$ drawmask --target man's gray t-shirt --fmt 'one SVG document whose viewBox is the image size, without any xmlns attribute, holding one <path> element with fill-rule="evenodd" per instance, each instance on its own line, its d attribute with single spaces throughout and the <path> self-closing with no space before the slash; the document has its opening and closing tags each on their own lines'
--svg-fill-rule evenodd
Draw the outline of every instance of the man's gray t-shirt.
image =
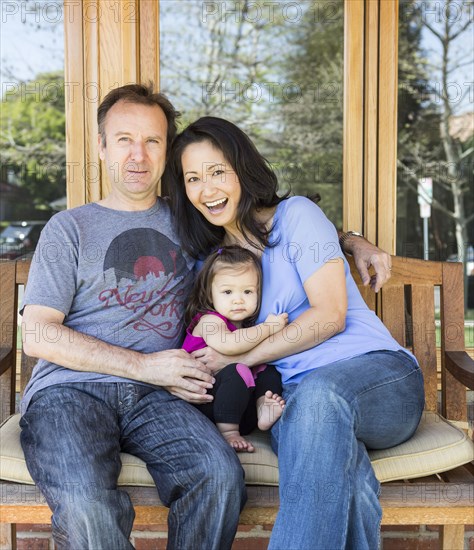
<svg viewBox="0 0 474 550">
<path fill-rule="evenodd" d="M 184 309 L 193 281 L 194 261 L 182 251 L 172 224 L 169 206 L 165 200 L 159 198 L 153 207 L 145 211 L 116 211 L 93 203 L 56 214 L 44 228 L 33 258 L 23 305 L 38 305 L 51 307 L 65 314 L 64 325 L 81 333 L 76 337 L 87 339 L 89 335 L 110 344 L 146 353 L 181 347 Z M 74 382 L 131 382 L 119 377 L 90 372 L 76 371 L 39 359 L 22 400 L 21 409 L 24 413 L 33 394 L 41 389 L 56 384 Z M 46 337 L 54 342 L 59 336 L 53 327 L 44 327 Z M 33 330 L 25 338 L 36 337 Z"/>
</svg>

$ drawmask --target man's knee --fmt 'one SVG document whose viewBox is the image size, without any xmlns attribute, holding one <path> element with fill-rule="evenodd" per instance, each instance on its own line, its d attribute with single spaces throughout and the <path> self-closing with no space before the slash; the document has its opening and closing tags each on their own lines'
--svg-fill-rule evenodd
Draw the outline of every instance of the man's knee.
<svg viewBox="0 0 474 550">
<path fill-rule="evenodd" d="M 241 464 L 234 450 L 229 446 L 229 453 L 226 449 L 216 457 L 212 464 L 203 474 L 203 478 L 206 491 L 220 495 L 228 499 L 228 497 L 240 500 L 245 492 L 245 485 L 244 472 Z"/>
<path fill-rule="evenodd" d="M 222 505 L 227 507 L 229 503 L 234 503 L 241 511 L 246 501 L 246 490 L 242 468 L 233 470 L 228 470 L 220 475 L 211 474 L 204 485 L 202 490 L 207 494 L 209 498 Z"/>
<path fill-rule="evenodd" d="M 114 530 L 119 526 L 121 531 L 131 529 L 133 525 L 135 514 L 129 495 L 125 491 L 104 489 L 97 487 L 75 487 L 74 491 L 70 489 L 61 491 L 57 501 L 53 505 L 54 518 L 56 526 L 63 531 L 70 534 L 75 533 L 76 537 L 86 533 L 90 536 L 94 533 L 100 534 L 105 528 Z"/>
</svg>

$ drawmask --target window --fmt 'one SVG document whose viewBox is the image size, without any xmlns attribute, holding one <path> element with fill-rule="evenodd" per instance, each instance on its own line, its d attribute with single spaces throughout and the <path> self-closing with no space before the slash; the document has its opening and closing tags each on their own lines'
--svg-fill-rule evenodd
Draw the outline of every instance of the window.
<svg viewBox="0 0 474 550">
<path fill-rule="evenodd" d="M 201 116 L 209 115 L 227 118 L 245 130 L 272 165 L 278 176 L 281 190 L 291 189 L 295 194 L 312 195 L 319 193 L 322 198 L 320 205 L 335 224 L 341 225 L 342 213 L 343 57 L 344 15 L 343 0 L 280 2 L 239 1 L 232 2 L 165 0 L 160 3 L 160 52 L 161 88 L 184 114 L 182 123 L 186 124 Z"/>
<path fill-rule="evenodd" d="M 4 227 L 10 223 L 25 220 L 47 220 L 56 210 L 65 208 L 65 148 L 63 12 L 62 2 L 37 1 L 2 2 L 2 32 L 0 36 L 1 66 L 0 74 L 1 94 L 1 110 L 0 159 L 1 163 L 0 182 L 2 197 L 0 212 L 0 224 Z"/>
<path fill-rule="evenodd" d="M 474 188 L 473 171 L 474 149 L 474 91 L 473 87 L 474 61 L 474 28 L 472 3 L 455 0 L 440 0 L 436 2 L 416 2 L 405 0 L 400 2 L 399 36 L 398 183 L 397 254 L 436 260 L 463 260 L 466 268 L 466 306 L 474 309 Z"/>
</svg>

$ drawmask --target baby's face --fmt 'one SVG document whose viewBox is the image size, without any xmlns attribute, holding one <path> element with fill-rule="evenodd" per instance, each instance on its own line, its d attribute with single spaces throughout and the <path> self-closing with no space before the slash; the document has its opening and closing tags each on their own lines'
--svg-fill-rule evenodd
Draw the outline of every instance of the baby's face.
<svg viewBox="0 0 474 550">
<path fill-rule="evenodd" d="M 239 269 L 230 266 L 221 268 L 214 277 L 212 285 L 212 299 L 215 310 L 228 319 L 234 322 L 241 322 L 255 313 L 258 305 L 258 298 L 259 286 L 258 275 L 255 269 L 247 265 Z"/>
</svg>

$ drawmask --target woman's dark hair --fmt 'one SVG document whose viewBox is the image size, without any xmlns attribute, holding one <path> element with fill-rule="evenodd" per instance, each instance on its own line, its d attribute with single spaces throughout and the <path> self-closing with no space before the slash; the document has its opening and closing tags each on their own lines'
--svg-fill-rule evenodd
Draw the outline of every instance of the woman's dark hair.
<svg viewBox="0 0 474 550">
<path fill-rule="evenodd" d="M 253 326 L 260 310 L 262 281 L 262 270 L 260 262 L 257 256 L 249 250 L 235 245 L 220 248 L 216 251 L 207 257 L 198 276 L 188 301 L 185 314 L 185 323 L 191 330 L 194 328 L 191 324 L 194 317 L 199 313 L 204 314 L 209 311 L 214 311 L 212 299 L 212 285 L 215 275 L 223 268 L 233 267 L 237 269 L 243 269 L 250 266 L 256 270 L 258 277 L 258 306 L 252 316 L 244 320 L 243 326 Z"/>
<path fill-rule="evenodd" d="M 277 194 L 278 180 L 268 162 L 257 150 L 250 138 L 232 122 L 216 117 L 202 117 L 191 124 L 174 139 L 163 179 L 163 188 L 171 199 L 171 205 L 177 225 L 177 229 L 183 248 L 194 257 L 211 252 L 222 242 L 225 234 L 224 228 L 212 225 L 190 202 L 186 195 L 184 178 L 181 161 L 184 150 L 191 144 L 208 142 L 221 151 L 237 175 L 241 188 L 241 196 L 237 213 L 237 226 L 248 243 L 262 249 L 273 244 L 268 241 L 271 230 L 266 228 L 256 220 L 255 212 L 263 208 L 276 206 L 289 195 L 280 198 Z"/>
</svg>

